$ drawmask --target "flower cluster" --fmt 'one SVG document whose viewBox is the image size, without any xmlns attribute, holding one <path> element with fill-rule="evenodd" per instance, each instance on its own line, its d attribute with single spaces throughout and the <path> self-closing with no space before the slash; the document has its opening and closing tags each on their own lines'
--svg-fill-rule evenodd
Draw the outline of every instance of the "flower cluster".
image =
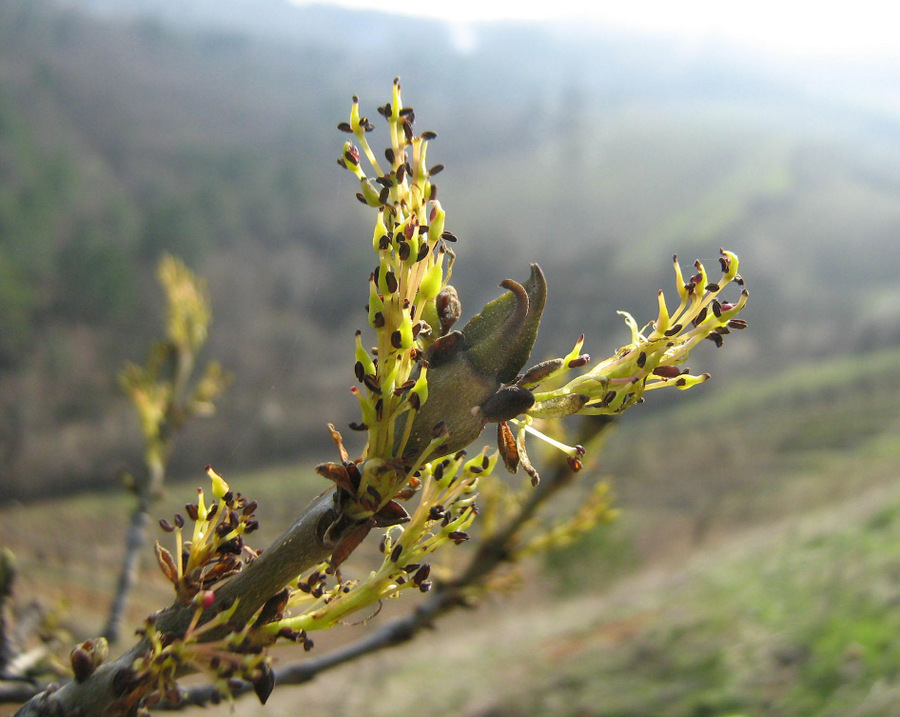
<svg viewBox="0 0 900 717">
<path fill-rule="evenodd" d="M 212 591 L 202 591 L 192 601 L 193 617 L 186 630 L 177 637 L 157 630 L 157 616 L 150 616 L 138 633 L 146 639 L 148 647 L 135 658 L 130 667 L 117 671 L 113 681 L 113 690 L 121 696 L 117 706 L 122 714 L 128 714 L 137 705 L 148 707 L 165 700 L 171 705 L 182 704 L 182 694 L 177 682 L 178 676 L 188 670 L 201 671 L 211 676 L 216 689 L 214 699 L 232 699 L 235 691 L 243 687 L 243 682 L 249 682 L 262 703 L 266 701 L 275 684 L 269 658 L 262 647 L 250 638 L 251 626 L 236 626 L 229 624 L 237 603 L 219 611 L 211 619 L 201 622 L 201 617 L 213 605 L 214 597 Z M 226 637 L 218 638 L 224 629 Z"/>
<path fill-rule="evenodd" d="M 390 144 L 384 154 L 386 166 L 377 157 L 365 137 L 375 126 L 359 112 L 359 99 L 354 96 L 349 120 L 338 127 L 355 138 L 346 142 L 338 163 L 360 179 L 359 201 L 377 209 L 372 245 L 379 261 L 369 278 L 368 321 L 376 336 L 376 346 L 370 350 L 364 348 L 361 331 L 356 335 L 355 374 L 361 386 L 350 389 L 358 397 L 363 420 L 350 428 L 369 432 L 364 461 L 350 462 L 338 439 L 343 462 L 319 466 L 319 472 L 338 483 L 344 512 L 358 521 L 374 516 L 378 525 L 390 525 L 407 519 L 391 499 L 406 486 L 427 456 L 445 440 L 445 432 L 438 428 L 416 460 L 401 461 L 413 430 L 416 415 L 429 396 L 427 349 L 452 326 L 459 314 L 459 303 L 454 290 L 448 284 L 454 255 L 449 246 L 456 238 L 444 229 L 445 216 L 432 179 L 443 167 L 426 165 L 428 143 L 437 135 L 433 132 L 413 133 L 415 112 L 403 105 L 399 80 L 394 81 L 391 102 L 377 109 L 389 126 Z M 371 167 L 369 175 L 362 166 L 363 155 Z"/>
<path fill-rule="evenodd" d="M 185 517 L 176 512 L 173 523 L 164 519 L 160 520 L 160 527 L 175 536 L 175 549 L 174 554 L 156 542 L 155 550 L 158 563 L 165 576 L 173 583 L 178 603 L 182 605 L 192 605 L 198 594 L 211 590 L 216 584 L 238 572 L 246 560 L 252 559 L 257 553 L 244 544 L 244 536 L 258 529 L 258 521 L 253 517 L 258 503 L 233 492 L 225 481 L 211 467 L 207 467 L 207 473 L 211 481 L 214 500 L 210 505 L 206 504 L 204 491 L 198 487 L 198 501 L 185 506 L 185 510 L 193 525 L 188 536 L 185 535 Z"/>
<path fill-rule="evenodd" d="M 445 545 L 463 543 L 469 539 L 468 530 L 476 516 L 475 493 L 480 478 L 491 473 L 497 461 L 497 454 L 489 455 L 484 451 L 469 460 L 463 452 L 426 465 L 415 474 L 419 484 L 417 507 L 404 523 L 388 527 L 381 537 L 379 549 L 383 555 L 382 564 L 361 580 L 338 580 L 329 586 L 330 572 L 328 564 L 321 565 L 300 579 L 285 605 L 286 617 L 261 627 L 260 632 L 274 636 L 289 637 L 303 642 L 308 649 L 312 644 L 307 636 L 309 632 L 334 627 L 350 615 L 410 589 L 426 592 L 431 588 L 429 556 Z"/>
<path fill-rule="evenodd" d="M 173 521 L 159 520 L 160 527 L 175 538 L 174 554 L 156 542 L 156 558 L 161 571 L 174 586 L 177 604 L 192 610 L 190 623 L 176 634 L 159 630 L 157 614 L 148 618 L 139 633 L 145 637 L 147 648 L 141 652 L 130 667 L 117 675 L 116 692 L 121 695 L 120 706 L 125 713 L 131 704 L 150 705 L 164 699 L 173 705 L 181 701 L 176 679 L 187 668 L 203 671 L 212 675 L 219 697 L 229 697 L 242 680 L 252 684 L 261 701 L 265 701 L 275 683 L 264 648 L 267 641 L 259 639 L 257 628 L 281 617 L 288 593 L 286 589 L 266 601 L 249 622 L 240 624 L 233 619 L 238 601 L 216 601 L 216 589 L 256 557 L 258 553 L 244 543 L 244 537 L 260 527 L 254 515 L 258 504 L 231 490 L 226 481 L 211 468 L 207 467 L 213 501 L 207 504 L 205 492 L 199 488 L 197 502 L 185 505 L 186 518 L 177 512 Z"/>
<path fill-rule="evenodd" d="M 746 328 L 746 321 L 736 317 L 746 304 L 749 294 L 742 288 L 735 301 L 721 299 L 722 291 L 733 284 L 743 287 L 743 280 L 738 272 L 739 260 L 734 253 L 722 249 L 720 258 L 721 276 L 713 282 L 700 260 L 694 263 L 695 272 L 686 282 L 675 255 L 674 260 L 679 306 L 670 312 L 662 290 L 658 292 L 658 317 L 641 329 L 629 312 L 620 312 L 631 332 L 631 342 L 561 387 L 539 392 L 535 390 L 541 383 L 550 381 L 570 370 L 588 365 L 591 357 L 581 352 L 585 336 L 580 337 L 571 352 L 565 357 L 546 361 L 526 372 L 517 382 L 533 391 L 534 403 L 514 423 L 520 429 L 515 446 L 518 450 L 509 450 L 513 455 L 524 456 L 524 435 L 530 433 L 561 449 L 568 457 L 572 468 L 578 470 L 584 451 L 580 446 L 567 446 L 547 436 L 534 427 L 533 420 L 559 418 L 575 414 L 590 415 L 616 415 L 641 402 L 646 391 L 666 387 L 674 387 L 684 390 L 705 382 L 710 376 L 706 373 L 696 375 L 683 365 L 694 348 L 705 338 L 721 348 L 725 336 L 732 331 Z M 512 439 L 501 434 L 501 451 Z"/>
<path fill-rule="evenodd" d="M 413 133 L 414 110 L 403 106 L 399 80 L 394 80 L 392 101 L 377 109 L 388 122 L 391 142 L 385 153 L 387 164 L 384 169 L 364 136 L 375 128 L 367 118 L 360 116 L 358 97 L 353 98 L 350 120 L 338 128 L 353 134 L 360 148 L 348 139 L 338 163 L 358 176 L 362 191 L 356 196 L 365 204 L 378 208 L 372 243 L 379 262 L 369 279 L 368 319 L 377 336 L 377 346 L 370 355 L 363 347 L 358 333 L 355 372 L 365 391 L 357 391 L 364 421 L 356 427 L 369 432 L 368 456 L 392 457 L 403 451 L 408 435 L 398 434 L 399 415 L 416 412 L 427 398 L 426 373 L 421 363 L 423 351 L 450 328 L 459 314 L 454 292 L 441 293 L 448 283 L 454 254 L 447 245 L 456 238 L 444 229 L 445 213 L 437 199 L 437 187 L 431 181 L 443 166 L 426 167 L 428 142 L 436 136 L 434 132 Z M 361 165 L 360 147 L 375 174 L 371 179 Z M 413 421 L 407 420 L 403 422 L 408 433 Z"/>
</svg>

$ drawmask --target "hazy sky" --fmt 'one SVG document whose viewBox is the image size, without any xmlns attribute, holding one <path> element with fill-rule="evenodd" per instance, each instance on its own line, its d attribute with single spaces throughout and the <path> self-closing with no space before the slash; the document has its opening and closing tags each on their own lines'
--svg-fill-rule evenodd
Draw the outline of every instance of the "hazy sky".
<svg viewBox="0 0 900 717">
<path fill-rule="evenodd" d="M 900 55 L 900 41 L 897 30 L 900 10 L 886 0 L 861 0 L 835 3 L 782 0 L 756 0 L 749 2 L 726 0 L 593 0 L 551 0 L 547 2 L 528 2 L 524 0 L 428 0 L 417 2 L 394 3 L 375 0 L 323 0 L 349 7 L 363 7 L 392 12 L 439 17 L 461 23 L 509 18 L 530 19 L 572 19 L 677 36 L 689 41 L 724 40 L 794 54 L 872 57 Z M 292 0 L 301 4 L 312 0 Z"/>
</svg>

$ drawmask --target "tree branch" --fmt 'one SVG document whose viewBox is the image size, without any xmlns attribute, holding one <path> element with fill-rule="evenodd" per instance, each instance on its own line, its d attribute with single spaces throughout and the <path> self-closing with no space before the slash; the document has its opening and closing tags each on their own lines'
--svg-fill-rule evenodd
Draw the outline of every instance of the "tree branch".
<svg viewBox="0 0 900 717">
<path fill-rule="evenodd" d="M 147 533 L 151 520 L 151 507 L 154 501 L 153 496 L 159 492 L 163 482 L 163 469 L 161 464 L 157 464 L 159 468 L 158 476 L 151 477 L 149 484 L 141 489 L 137 505 L 132 513 L 126 541 L 126 547 L 116 592 L 103 634 L 111 644 L 119 642 L 131 593 L 137 583 L 142 551 L 147 541 Z"/>
<path fill-rule="evenodd" d="M 383 649 L 400 645 L 412 640 L 421 630 L 433 627 L 434 621 L 451 611 L 467 604 L 466 594 L 481 585 L 487 577 L 503 563 L 512 560 L 515 550 L 516 537 L 525 523 L 532 519 L 540 507 L 572 482 L 574 474 L 563 464 L 531 491 L 527 500 L 516 513 L 500 529 L 481 544 L 466 568 L 456 580 L 435 584 L 427 599 L 407 615 L 394 619 L 361 639 L 316 658 L 294 661 L 274 670 L 276 686 L 299 685 L 311 681 L 326 671 Z M 191 706 L 202 706 L 217 702 L 221 697 L 214 685 L 199 685 L 181 692 L 182 703 L 162 702 L 153 709 L 178 710 Z M 595 419 L 583 434 L 585 438 L 595 437 L 612 422 L 604 416 L 600 421 Z M 254 690 L 251 683 L 243 681 L 232 689 L 233 696 L 238 697 Z"/>
<path fill-rule="evenodd" d="M 247 621 L 269 598 L 302 573 L 327 559 L 345 534 L 329 536 L 329 543 L 323 541 L 324 530 L 339 518 L 332 489 L 318 497 L 282 536 L 240 573 L 226 583 L 217 591 L 215 604 L 203 614 L 201 622 L 210 620 L 224 605 L 239 601 L 232 621 Z M 128 675 L 134 660 L 148 648 L 148 640 L 142 639 L 120 657 L 99 667 L 82 682 L 72 681 L 55 690 L 48 689 L 35 696 L 16 713 L 17 717 L 33 717 L 63 714 L 77 714 L 97 716 L 115 714 L 115 704 L 123 695 L 123 676 Z M 194 613 L 194 608 L 175 604 L 158 614 L 156 625 L 159 632 L 178 635 L 185 631 Z M 208 639 L 216 639 L 219 635 L 211 630 Z"/>
</svg>

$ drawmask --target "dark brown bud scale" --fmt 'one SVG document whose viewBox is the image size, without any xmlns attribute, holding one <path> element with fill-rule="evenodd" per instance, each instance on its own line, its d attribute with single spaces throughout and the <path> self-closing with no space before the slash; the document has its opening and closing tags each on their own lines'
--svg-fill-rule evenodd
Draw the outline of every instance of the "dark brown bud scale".
<svg viewBox="0 0 900 717">
<path fill-rule="evenodd" d="M 519 456 L 515 438 L 507 422 L 503 421 L 498 423 L 498 433 L 497 438 L 499 453 L 508 472 L 512 474 L 516 474 L 519 464 Z"/>
<path fill-rule="evenodd" d="M 345 469 L 346 469 L 350 484 L 355 493 L 358 489 L 361 481 L 361 474 L 357 465 L 353 461 L 348 461 L 343 464 Z"/>
<path fill-rule="evenodd" d="M 524 412 L 534 404 L 534 395 L 526 387 L 514 385 L 501 388 L 479 406 L 483 415 L 489 422 L 509 420 Z"/>
<path fill-rule="evenodd" d="M 74 675 L 75 681 L 81 683 L 88 679 L 94 671 L 95 667 L 89 653 L 79 645 L 70 652 L 70 662 Z"/>
<path fill-rule="evenodd" d="M 373 499 L 376 504 L 380 504 L 382 501 L 382 495 L 374 486 L 368 485 L 366 488 L 366 493 Z"/>
</svg>

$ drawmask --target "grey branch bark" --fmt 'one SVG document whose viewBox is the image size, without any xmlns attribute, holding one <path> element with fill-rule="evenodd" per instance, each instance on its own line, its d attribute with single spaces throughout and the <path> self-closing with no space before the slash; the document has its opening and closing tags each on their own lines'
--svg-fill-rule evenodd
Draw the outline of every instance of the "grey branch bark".
<svg viewBox="0 0 900 717">
<path fill-rule="evenodd" d="M 131 594 L 137 582 L 141 559 L 141 552 L 147 541 L 146 538 L 151 519 L 148 502 L 141 498 L 131 517 L 131 521 L 126 539 L 126 549 L 114 599 L 111 606 L 107 624 L 103 632 L 110 644 L 116 643 L 120 638 Z"/>
<path fill-rule="evenodd" d="M 149 463 L 149 473 L 145 482 L 139 489 L 137 505 L 133 511 L 126 539 L 126 548 L 117 588 L 103 635 L 111 645 L 119 641 L 132 591 L 137 584 L 142 552 L 147 542 L 147 535 L 151 520 L 151 509 L 161 492 L 165 477 L 165 469 L 163 461 L 154 461 Z"/>
<path fill-rule="evenodd" d="M 0 677 L 4 676 L 10 663 L 18 651 L 13 639 L 12 630 L 11 603 L 13 586 L 16 575 L 15 561 L 11 552 L 5 549 L 0 552 Z"/>
</svg>

